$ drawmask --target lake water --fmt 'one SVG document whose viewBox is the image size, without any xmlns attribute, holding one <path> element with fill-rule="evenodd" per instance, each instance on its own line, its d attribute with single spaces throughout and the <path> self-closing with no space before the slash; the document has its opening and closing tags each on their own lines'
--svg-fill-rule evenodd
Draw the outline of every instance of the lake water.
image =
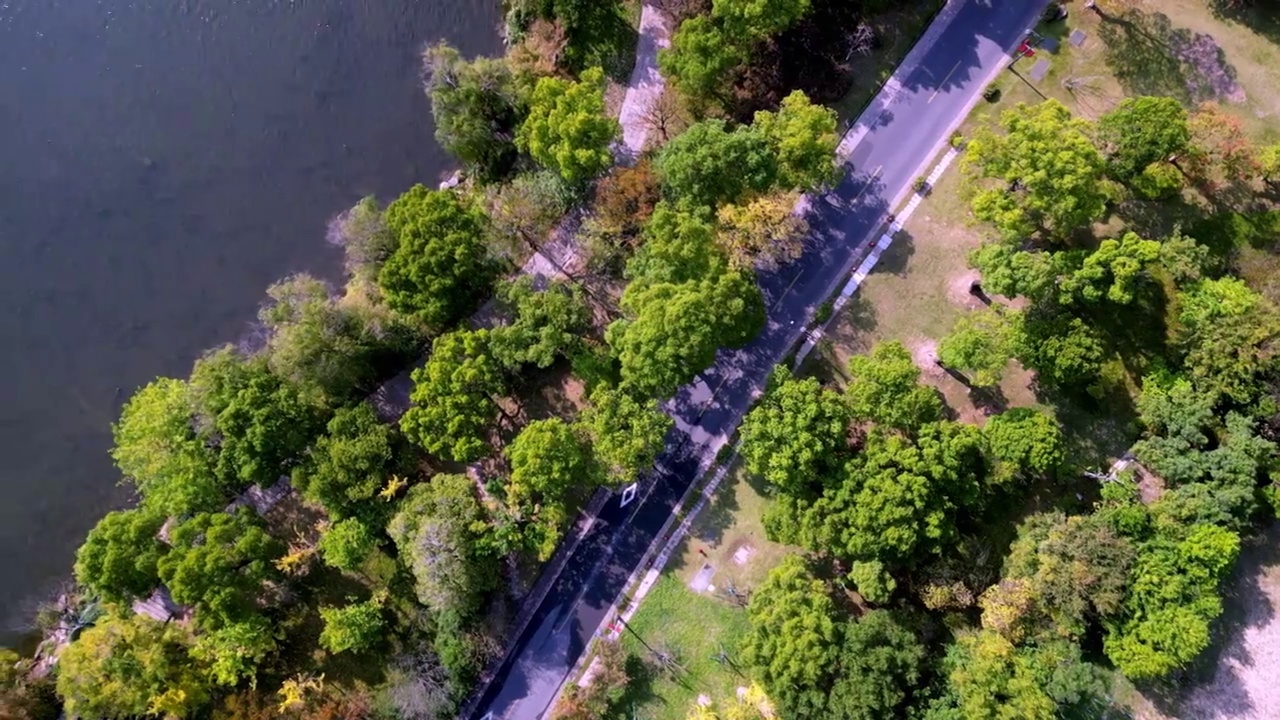
<svg viewBox="0 0 1280 720">
<path fill-rule="evenodd" d="M 270 281 L 298 270 L 335 278 L 340 256 L 323 241 L 328 218 L 367 194 L 390 197 L 417 181 L 435 183 L 450 163 L 433 141 L 428 104 L 420 89 L 418 52 L 425 43 L 445 36 L 469 55 L 497 51 L 498 0 L 0 0 L 0 379 L 0 642 L 11 640 L 39 599 L 66 576 L 80 539 L 103 513 L 128 501 L 109 458 L 109 424 L 133 389 L 160 374 L 184 376 L 201 349 L 243 336 Z"/>
</svg>

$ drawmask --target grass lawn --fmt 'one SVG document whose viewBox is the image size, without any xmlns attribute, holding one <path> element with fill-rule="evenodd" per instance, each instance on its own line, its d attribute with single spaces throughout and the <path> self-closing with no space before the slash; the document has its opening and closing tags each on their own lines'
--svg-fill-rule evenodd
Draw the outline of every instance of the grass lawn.
<svg viewBox="0 0 1280 720">
<path fill-rule="evenodd" d="M 753 479 L 740 467 L 735 468 L 702 514 L 630 622 L 632 628 L 653 650 L 673 654 L 684 672 L 663 673 L 648 663 L 632 694 L 636 716 L 653 720 L 683 720 L 700 694 L 716 699 L 732 697 L 737 687 L 746 685 L 745 668 L 739 673 L 713 659 L 723 649 L 733 661 L 748 627 L 745 610 L 722 592 L 731 582 L 739 591 L 750 592 L 792 549 L 765 540 L 761 519 L 768 502 Z M 696 592 L 689 585 L 705 564 L 715 568 L 709 582 L 716 589 Z M 653 656 L 635 635 L 624 632 L 622 638 L 628 652 L 643 659 Z M 627 706 L 628 717 L 634 708 Z"/>
</svg>

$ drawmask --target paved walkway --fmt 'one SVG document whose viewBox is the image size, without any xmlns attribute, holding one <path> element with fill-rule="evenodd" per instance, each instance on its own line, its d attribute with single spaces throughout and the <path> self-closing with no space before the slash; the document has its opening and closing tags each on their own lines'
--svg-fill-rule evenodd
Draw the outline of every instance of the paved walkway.
<svg viewBox="0 0 1280 720">
<path fill-rule="evenodd" d="M 659 71 L 657 61 L 658 50 L 670 46 L 671 22 L 660 10 L 646 3 L 642 10 L 636 52 L 636 59 L 626 95 L 621 108 L 619 120 L 622 127 L 622 141 L 615 148 L 615 155 L 623 162 L 633 162 L 644 149 L 649 130 L 646 115 L 662 94 L 666 83 Z"/>
</svg>

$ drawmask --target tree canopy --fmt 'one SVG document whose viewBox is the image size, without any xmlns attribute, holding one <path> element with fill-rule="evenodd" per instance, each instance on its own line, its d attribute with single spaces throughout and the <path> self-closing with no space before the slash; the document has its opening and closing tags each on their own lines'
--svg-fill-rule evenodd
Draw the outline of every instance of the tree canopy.
<svg viewBox="0 0 1280 720">
<path fill-rule="evenodd" d="M 1158 241 L 1141 239 L 1136 233 L 1128 232 L 1120 239 L 1107 239 L 1102 241 L 1097 249 L 1084 258 L 1083 265 L 1073 273 L 1063 278 L 1059 286 L 1059 292 L 1063 301 L 1068 303 L 1077 296 L 1088 302 L 1099 302 L 1104 299 L 1117 304 L 1128 304 L 1133 302 L 1138 284 L 1161 259 L 1161 245 Z"/>
<path fill-rule="evenodd" d="M 609 147 L 619 132 L 619 123 L 605 112 L 603 93 L 604 89 L 604 73 L 598 68 L 591 68 L 582 73 L 579 81 L 575 82 L 556 77 L 544 77 L 539 79 L 528 101 L 529 111 L 516 136 L 516 145 L 540 164 L 559 173 L 562 178 L 571 183 L 583 183 L 597 176 L 613 163 Z"/>
<path fill-rule="evenodd" d="M 1082 638 L 1090 619 L 1112 617 L 1120 610 L 1136 551 L 1129 540 L 1113 531 L 1100 516 L 1069 516 L 1051 512 L 1032 515 L 1018 527 L 1018 533 L 1005 559 L 1003 580 L 984 591 L 980 601 L 983 627 L 997 631 L 1016 643 L 1031 639 Z"/>
<path fill-rule="evenodd" d="M 387 357 L 405 356 L 414 343 L 413 333 L 385 313 L 380 317 L 369 317 L 370 313 L 357 310 L 355 303 L 345 303 L 336 298 L 327 284 L 308 275 L 293 275 L 272 285 L 267 291 L 270 302 L 259 312 L 259 320 L 269 333 L 266 355 L 268 366 L 274 374 L 291 383 L 317 404 L 334 406 L 371 391 L 381 366 Z"/>
<path fill-rule="evenodd" d="M 838 655 L 839 634 L 835 619 L 835 608 L 822 583 L 811 575 L 800 558 L 790 555 L 773 569 L 752 595 L 747 610 L 750 628 L 743 645 L 744 658 L 753 667 L 772 698 L 777 702 L 784 717 L 818 717 L 826 704 L 826 693 L 832 666 Z"/>
<path fill-rule="evenodd" d="M 720 22 L 727 37 L 754 40 L 772 35 L 791 26 L 807 13 L 810 7 L 810 0 L 712 0 L 712 17 Z"/>
<path fill-rule="evenodd" d="M 212 509 L 226 498 L 226 490 L 218 485 L 215 472 L 216 454 L 197 433 L 194 402 L 186 382 L 174 379 L 160 378 L 140 389 L 124 404 L 119 421 L 112 426 L 114 442 L 111 454 L 125 478 L 135 486 L 148 506 L 162 513 L 177 515 Z"/>
<path fill-rule="evenodd" d="M 1066 450 L 1062 432 L 1057 422 L 1045 413 L 1027 408 L 1012 408 L 991 418 L 984 427 L 983 431 L 988 451 L 995 464 L 994 478 L 1000 482 L 1022 477 L 1043 477 L 1052 476 L 1066 460 Z"/>
<path fill-rule="evenodd" d="M 158 584 L 158 563 L 165 550 L 157 535 L 165 520 L 165 515 L 147 507 L 111 512 L 104 516 L 90 532 L 76 554 L 75 573 L 77 582 L 109 601 L 124 602 L 148 595 Z"/>
<path fill-rule="evenodd" d="M 851 560 L 879 560 L 891 564 L 938 552 L 955 539 L 961 515 L 979 507 L 984 464 L 980 431 L 972 426 L 943 421 L 922 426 L 915 440 L 887 430 L 873 429 L 868 436 L 862 454 L 851 459 L 841 482 L 828 486 L 820 498 L 807 507 L 800 505 L 796 513 L 784 502 L 766 518 L 766 527 L 780 540 L 798 542 L 811 549 Z"/>
<path fill-rule="evenodd" d="M 771 268 L 799 258 L 803 251 L 808 225 L 806 220 L 795 212 L 799 197 L 792 192 L 759 196 L 741 205 L 729 204 L 722 206 L 717 213 L 717 242 L 728 257 L 732 267 L 743 269 L 753 269 L 758 265 Z"/>
<path fill-rule="evenodd" d="M 1200 281 L 1181 294 L 1180 333 L 1178 339 L 1186 353 L 1185 362 L 1189 374 L 1200 388 L 1239 403 L 1249 403 L 1256 395 L 1260 386 L 1256 377 L 1273 367 L 1280 335 L 1280 318 L 1271 302 L 1248 287 L 1243 281 L 1233 277 Z"/>
<path fill-rule="evenodd" d="M 587 408 L 583 412 L 579 422 L 591 438 L 591 449 L 611 485 L 622 486 L 635 480 L 651 467 L 664 446 L 665 436 L 674 424 L 671 417 L 662 412 L 656 401 L 639 400 L 620 389 L 601 387 L 592 391 Z"/>
<path fill-rule="evenodd" d="M 1136 559 L 1121 618 L 1108 624 L 1104 647 L 1107 657 L 1131 680 L 1157 679 L 1185 666 L 1210 643 L 1210 625 L 1223 610 L 1218 588 L 1233 566 L 1239 551 L 1239 538 L 1234 532 L 1210 525 L 1193 527 L 1181 541 L 1157 539 L 1142 547 Z"/>
<path fill-rule="evenodd" d="M 965 373 L 973 384 L 979 386 L 994 386 L 1000 382 L 1004 369 L 1013 355 L 1020 316 L 997 305 L 993 305 L 985 309 L 971 312 L 962 315 L 951 332 L 938 345 L 938 359 L 942 364 Z"/>
<path fill-rule="evenodd" d="M 295 469 L 292 478 L 293 484 L 308 500 L 321 504 L 331 516 L 338 519 L 354 516 L 370 519 L 380 516 L 375 506 L 377 493 L 382 488 L 393 461 L 393 430 L 379 421 L 369 403 L 362 403 L 353 407 L 339 410 L 329 421 L 326 432 L 316 440 L 305 462 Z"/>
<path fill-rule="evenodd" d="M 804 92 L 797 90 L 784 97 L 777 112 L 762 111 L 755 114 L 752 130 L 763 134 L 774 151 L 778 165 L 777 185 L 782 188 L 805 191 L 817 189 L 835 180 L 838 176 L 835 151 L 839 141 L 835 111 L 821 105 L 813 104 Z M 764 4 L 777 4 L 781 2 L 794 6 L 805 5 L 807 10 L 808 0 L 765 0 Z M 746 5 L 753 1 L 729 0 L 735 4 Z"/>
<path fill-rule="evenodd" d="M 926 648 L 894 612 L 886 610 L 874 610 L 845 625 L 826 716 L 855 720 L 880 720 L 887 718 L 901 717 L 914 694 L 925 668 Z"/>
<path fill-rule="evenodd" d="M 740 126 L 731 130 L 725 120 L 709 119 L 696 123 L 662 148 L 655 161 L 655 167 L 662 182 L 665 196 L 670 200 L 686 202 L 694 206 L 715 207 L 721 204 L 737 202 L 750 194 L 766 192 L 774 185 L 778 172 L 778 160 L 768 137 L 751 126 Z"/>
<path fill-rule="evenodd" d="M 375 645 L 382 639 L 385 622 L 380 605 L 373 600 L 337 607 L 321 607 L 319 611 L 324 624 L 319 640 L 322 647 L 334 653 L 365 650 Z"/>
<path fill-rule="evenodd" d="M 431 102 L 436 141 L 447 151 L 462 161 L 467 168 L 487 182 L 499 179 L 509 172 L 516 159 L 514 132 L 520 118 L 518 107 L 521 101 L 510 67 L 504 59 L 481 57 L 466 62 L 455 48 L 441 41 L 424 50 L 425 89 Z"/>
<path fill-rule="evenodd" d="M 1102 116 L 1097 125 L 1098 136 L 1103 145 L 1112 174 L 1122 180 L 1132 179 L 1151 165 L 1184 151 L 1190 142 L 1187 112 L 1176 99 L 1169 97 L 1140 96 L 1123 99 L 1115 108 Z"/>
<path fill-rule="evenodd" d="M 725 270 L 728 260 L 715 241 L 714 226 L 704 211 L 676 207 L 666 202 L 660 202 L 644 230 L 645 241 L 626 265 L 625 276 L 632 281 L 628 289 L 634 293 L 644 286 L 659 283 L 680 283 L 720 276 Z"/>
<path fill-rule="evenodd" d="M 356 518 L 352 517 L 336 522 L 321 535 L 317 547 L 326 564 L 342 570 L 353 571 L 359 568 L 376 546 L 377 539 L 366 525 Z"/>
<path fill-rule="evenodd" d="M 680 23 L 672 37 L 670 47 L 659 50 L 659 65 L 663 74 L 680 92 L 700 103 L 718 102 L 725 97 L 732 72 L 747 61 L 747 52 L 741 43 L 729 40 L 710 16 L 697 16 Z"/>
<path fill-rule="evenodd" d="M 1106 688 L 1099 670 L 1081 660 L 1079 647 L 1073 643 L 1057 642 L 1016 648 L 1009 640 L 990 630 L 962 635 L 951 647 L 944 662 L 952 702 L 963 718 L 989 718 L 997 720 L 1053 720 L 1060 717 L 1097 716 Z"/>
<path fill-rule="evenodd" d="M 900 341 L 890 341 L 877 344 L 868 355 L 855 355 L 849 359 L 850 381 L 846 390 L 853 418 L 912 432 L 926 423 L 938 421 L 942 416 L 942 402 L 935 389 L 920 384 L 920 372 L 906 347 Z"/>
<path fill-rule="evenodd" d="M 609 325 L 606 338 L 620 362 L 623 384 L 639 395 L 651 398 L 668 396 L 713 362 L 717 349 L 739 346 L 751 339 L 762 327 L 764 318 L 763 300 L 759 289 L 749 276 L 734 272 L 724 274 L 713 280 L 675 284 L 660 283 L 625 293 L 621 302 L 626 317 Z"/>
<path fill-rule="evenodd" d="M 484 593 L 494 587 L 500 576 L 494 559 L 483 550 L 486 515 L 474 493 L 473 483 L 464 475 L 435 475 L 429 482 L 413 486 L 399 506 L 399 510 L 388 525 L 387 531 L 399 550 L 402 561 L 414 575 L 417 598 L 434 613 L 453 613 L 465 617 L 475 612 Z"/>
<path fill-rule="evenodd" d="M 493 356 L 507 368 L 517 369 L 526 363 L 542 369 L 549 367 L 559 358 L 569 356 L 582 345 L 582 337 L 590 327 L 590 310 L 579 287 L 561 282 L 553 282 L 541 290 L 535 289 L 533 277 L 523 276 L 517 280 L 499 285 L 497 297 L 514 315 L 512 323 L 492 329 L 490 333 L 490 342 Z"/>
<path fill-rule="evenodd" d="M 511 465 L 511 476 L 502 488 L 506 499 L 522 521 L 538 523 L 549 530 L 548 536 L 556 538 L 568 520 L 568 500 L 595 486 L 597 474 L 592 461 L 591 452 L 574 427 L 557 417 L 529 422 L 504 451 Z"/>
<path fill-rule="evenodd" d="M 974 212 L 979 218 L 993 222 L 1005 237 L 1016 239 L 1042 228 L 1052 236 L 1060 237 L 1101 217 L 1105 211 L 1107 199 L 1103 182 L 1105 161 L 1091 139 L 1088 123 L 1074 117 L 1068 108 L 1053 99 L 1035 105 L 1021 104 L 1003 113 L 999 123 L 1005 134 L 986 130 L 976 133 L 969 143 L 966 158 L 986 177 L 1000 180 L 1010 186 L 983 190 L 974 198 Z"/>
<path fill-rule="evenodd" d="M 481 456 L 487 446 L 486 432 L 499 410 L 494 398 L 505 390 L 505 381 L 500 364 L 489 349 L 489 330 L 459 331 L 437 337 L 426 364 L 411 374 L 414 385 L 411 395 L 412 406 L 401 419 L 400 426 L 405 435 L 434 454 L 460 462 L 470 462 Z"/>
<path fill-rule="evenodd" d="M 67 711 L 77 716 L 119 719 L 156 715 L 184 718 L 193 716 L 209 698 L 209 689 L 200 667 L 189 659 L 190 632 L 177 624 L 163 624 L 142 615 L 123 617 L 108 615 L 86 630 L 59 655 L 57 677 L 58 694 L 64 699 Z"/>
<path fill-rule="evenodd" d="M 836 471 L 847 453 L 850 412 L 844 398 L 834 391 L 822 388 L 816 378 L 795 379 L 783 366 L 774 370 L 764 397 L 744 418 L 740 428 L 742 452 L 748 469 L 783 491 L 793 495 L 808 496 L 820 489 Z"/>
<path fill-rule="evenodd" d="M 158 563 L 160 576 L 177 602 L 195 607 L 197 620 L 201 626 L 212 630 L 248 619 L 254 615 L 264 582 L 276 574 L 273 561 L 283 553 L 281 545 L 262 530 L 251 511 L 242 509 L 235 513 L 205 513 L 197 515 L 177 525 L 170 534 L 171 549 Z"/>
<path fill-rule="evenodd" d="M 486 248 L 487 219 L 481 211 L 466 205 L 461 197 L 453 191 L 432 191 L 419 184 L 413 187 L 388 206 L 386 213 L 387 225 L 397 240 L 395 249 L 380 271 L 378 281 L 389 306 L 434 329 L 444 329 L 471 313 L 488 293 L 498 271 Z"/>
</svg>

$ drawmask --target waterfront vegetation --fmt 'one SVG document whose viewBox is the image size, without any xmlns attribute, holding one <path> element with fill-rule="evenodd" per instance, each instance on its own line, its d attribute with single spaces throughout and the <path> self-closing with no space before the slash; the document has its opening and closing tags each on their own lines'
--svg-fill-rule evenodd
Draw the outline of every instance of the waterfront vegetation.
<svg viewBox="0 0 1280 720">
<path fill-rule="evenodd" d="M 658 61 L 671 86 L 643 118 L 651 139 L 641 156 L 613 166 L 620 129 L 610 95 L 631 69 L 636 4 L 595 0 L 511 0 L 505 57 L 465 59 L 444 44 L 423 53 L 437 139 L 463 166 L 459 184 L 439 191 L 417 185 L 384 205 L 369 197 L 335 220 L 348 274 L 342 289 L 301 274 L 269 287 L 253 342 L 210 350 L 186 378 L 161 378 L 135 391 L 113 427 L 113 459 L 139 502 L 102 518 L 75 557 L 76 590 L 44 622 L 50 639 L 35 660 L 0 655 L 0 716 L 187 717 L 452 718 L 509 638 L 520 602 L 593 491 L 634 483 L 652 466 L 673 423 L 658 404 L 697 376 L 722 348 L 744 345 L 765 322 L 755 271 L 795 260 L 806 225 L 788 213 L 798 197 L 836 179 L 837 106 L 883 78 L 864 76 L 906 45 L 884 34 L 885 17 L 926 18 L 936 2 L 910 12 L 873 0 L 660 0 L 676 31 Z M 1106 33 L 1160 30 L 1176 40 L 1180 26 L 1141 2 L 1099 1 L 1099 16 L 1073 6 L 1071 18 L 1099 39 L 1059 51 L 1045 100 L 1015 77 L 965 125 L 963 169 L 940 182 L 856 298 L 835 317 L 829 339 L 796 374 L 780 367 L 740 427 L 741 456 L 618 641 L 597 642 L 586 677 L 562 697 L 555 718 L 1029 718 L 1124 717 L 1135 686 L 1162 699 L 1216 640 L 1225 582 L 1247 537 L 1276 513 L 1280 317 L 1274 270 L 1280 132 L 1237 104 L 1268 86 L 1246 67 L 1233 91 L 1235 51 L 1158 63 L 1168 41 L 1127 62 Z M 1262 11 L 1213 1 L 1220 33 L 1275 27 Z M 418 359 L 403 408 L 395 400 L 396 377 Z M 1201 0 L 1177 0 L 1189 18 L 1213 18 Z M 1145 84 L 1142 67 L 1189 76 Z M 519 270 L 536 253 L 544 260 L 538 280 Z M 1277 56 L 1268 39 L 1246 61 Z"/>
</svg>

